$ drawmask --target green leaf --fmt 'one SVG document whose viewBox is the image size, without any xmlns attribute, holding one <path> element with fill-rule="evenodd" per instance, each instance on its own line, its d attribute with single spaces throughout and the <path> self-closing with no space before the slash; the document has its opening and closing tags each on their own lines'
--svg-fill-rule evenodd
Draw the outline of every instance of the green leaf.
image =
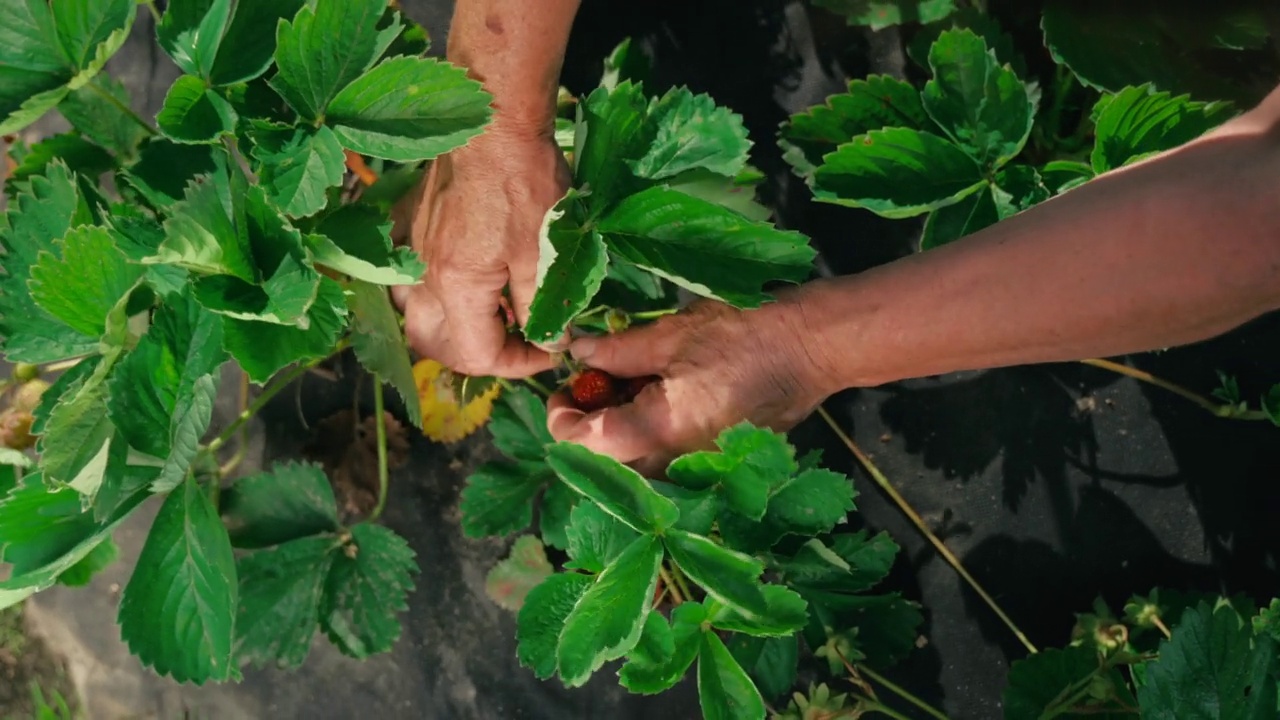
<svg viewBox="0 0 1280 720">
<path fill-rule="evenodd" d="M 82 587 L 87 586 L 94 576 L 114 563 L 119 557 L 120 551 L 118 545 L 108 536 L 104 541 L 96 546 L 85 556 L 58 576 L 58 583 L 70 587 Z"/>
<path fill-rule="evenodd" d="M 862 592 L 873 587 L 886 577 L 900 548 L 885 531 L 869 538 L 866 529 L 857 532 L 835 535 L 826 541 L 816 538 L 808 539 L 791 557 L 777 560 L 781 580 L 789 586 L 797 588 L 827 590 L 846 593 Z"/>
<path fill-rule="evenodd" d="M 698 535 L 709 535 L 724 504 L 719 492 L 714 489 L 693 491 L 668 482 L 654 486 L 659 492 L 676 504 L 681 516 L 673 527 Z"/>
<path fill-rule="evenodd" d="M 529 592 L 517 616 L 518 630 L 517 654 L 521 665 L 532 670 L 535 676 L 545 681 L 555 674 L 557 666 L 557 649 L 561 633 L 565 626 L 565 621 L 583 596 L 593 585 L 593 579 L 587 576 L 571 573 L 559 573 L 549 577 Z"/>
<path fill-rule="evenodd" d="M 257 281 L 257 272 L 243 225 L 236 222 L 242 219 L 242 213 L 235 212 L 237 207 L 243 208 L 243 199 L 225 172 L 225 159 L 218 157 L 219 169 L 208 176 L 197 179 L 188 185 L 182 201 L 173 206 L 165 226 L 166 238 L 149 261 L 177 265 L 196 272 L 232 276 L 249 283 Z"/>
<path fill-rule="evenodd" d="M 544 546 L 536 536 L 524 535 L 516 540 L 507 558 L 497 564 L 487 575 L 485 588 L 487 595 L 503 608 L 515 612 L 521 609 L 529 592 L 554 573 L 554 569 L 547 558 Z"/>
<path fill-rule="evenodd" d="M 704 630 L 702 625 L 706 618 L 706 609 L 700 602 L 688 601 L 676 606 L 671 612 L 671 625 L 668 631 L 671 637 L 672 652 L 665 654 L 665 640 L 646 642 L 644 635 L 619 673 L 620 683 L 633 693 L 656 694 L 670 689 L 683 677 L 698 655 Z M 655 612 L 646 621 L 644 634 L 649 634 L 652 627 L 665 624 L 660 614 Z M 651 649 L 654 645 L 662 646 L 664 653 L 660 659 Z M 654 629 L 653 634 L 662 634 L 662 630 Z"/>
<path fill-rule="evenodd" d="M 596 89 L 580 102 L 574 153 L 574 185 L 591 191 L 587 201 L 589 215 L 596 216 L 619 201 L 647 184 L 633 175 L 626 160 L 639 160 L 649 151 L 655 132 L 646 121 L 649 102 L 640 86 L 624 80 L 611 90 L 601 87 Z"/>
<path fill-rule="evenodd" d="M 188 480 L 165 500 L 147 538 L 132 577 L 123 593 L 119 613 L 122 637 L 131 650 L 145 665 L 180 682 L 228 681 L 240 679 L 232 653 L 237 602 L 236 568 L 229 538 L 205 492 L 195 481 Z"/>
<path fill-rule="evenodd" d="M 96 493 L 110 467 L 122 465 L 121 448 L 114 448 L 113 438 L 115 430 L 107 414 L 107 389 L 103 382 L 104 372 L 99 372 L 63 397 L 51 411 L 37 445 L 37 451 L 41 457 L 41 468 L 45 482 L 52 487 L 69 486 L 91 499 Z"/>
<path fill-rule="evenodd" d="M 1069 67 L 1085 86 L 1115 93 L 1127 86 L 1151 83 L 1157 90 L 1189 94 L 1204 99 L 1228 99 L 1250 104 L 1257 102 L 1265 92 L 1248 74 L 1228 69 L 1243 63 L 1265 63 L 1262 53 L 1222 52 L 1233 44 L 1227 40 L 1250 22 L 1265 27 L 1262 17 L 1263 6 L 1252 3 L 1225 3 L 1203 6 L 1165 0 L 1133 0 L 1121 6 L 1102 0 L 1051 0 L 1045 4 L 1041 23 L 1045 43 L 1056 63 Z"/>
<path fill-rule="evenodd" d="M 573 509 L 583 502 L 578 494 L 562 482 L 552 479 L 544 493 L 539 506 L 539 532 L 544 542 L 549 546 L 564 550 L 568 548 L 567 530 Z"/>
<path fill-rule="evenodd" d="M 1014 163 L 1001 168 L 996 175 L 996 184 L 991 188 L 1000 219 L 1007 219 L 1049 198 L 1050 194 L 1039 173 L 1033 166 Z"/>
<path fill-rule="evenodd" d="M 732 635 L 727 645 L 736 660 L 742 665 L 765 699 L 771 700 L 784 696 L 795 684 L 797 678 L 799 645 L 795 636 L 767 638 L 758 638 L 742 635 Z"/>
<path fill-rule="evenodd" d="M 994 53 L 1000 65 L 1009 65 L 1018 77 L 1028 77 L 1027 61 L 1017 49 L 1012 38 L 1001 25 L 999 18 L 974 7 L 960 9 L 943 20 L 922 27 L 914 33 L 907 46 L 907 55 L 922 68 L 929 70 L 929 52 L 934 43 L 943 32 L 952 29 L 967 28 L 980 36 Z"/>
<path fill-rule="evenodd" d="M 764 518 L 757 524 L 735 515 L 722 517 L 720 530 L 725 541 L 730 547 L 749 552 L 767 550 L 788 534 L 811 536 L 830 531 L 837 525 L 845 521 L 847 514 L 855 508 L 853 500 L 855 494 L 850 479 L 838 473 L 823 469 L 805 470 L 772 495 Z"/>
<path fill-rule="evenodd" d="M 706 720 L 754 720 L 765 716 L 765 707 L 760 692 L 717 635 L 713 633 L 703 633 L 698 659 L 697 682 L 701 709 Z"/>
<path fill-rule="evenodd" d="M 355 80 L 333 99 L 326 120 L 334 129 L 344 147 L 362 154 L 402 162 L 430 159 L 463 145 L 481 132 L 491 118 L 490 96 L 478 81 L 470 79 L 462 68 L 431 58 L 398 57 L 386 60 Z"/>
<path fill-rule="evenodd" d="M 226 27 L 209 78 L 214 85 L 222 86 L 254 80 L 266 72 L 272 63 L 276 44 L 277 25 L 282 20 L 294 17 L 307 0 L 256 0 L 252 2 L 238 1 L 231 20 Z"/>
<path fill-rule="evenodd" d="M 308 328 L 303 329 L 266 322 L 231 319 L 225 320 L 225 343 L 227 349 L 255 383 L 264 383 L 279 370 L 293 363 L 326 357 L 331 353 L 338 338 L 345 326 L 347 311 L 344 295 L 340 285 L 327 278 L 321 278 L 316 301 L 306 313 Z"/>
<path fill-rule="evenodd" d="M 642 51 L 633 46 L 631 37 L 627 37 L 622 40 L 610 53 L 605 59 L 602 77 L 600 81 L 600 86 L 609 89 L 614 89 L 621 81 L 630 81 L 638 83 L 645 81 L 652 72 L 652 65 L 650 61 Z"/>
<path fill-rule="evenodd" d="M 467 486 L 462 490 L 459 508 L 464 535 L 469 537 L 503 536 L 526 529 L 533 522 L 531 502 L 541 487 L 552 477 L 545 467 L 527 462 L 513 463 L 492 462 L 481 465 L 467 480 Z"/>
<path fill-rule="evenodd" d="M 977 192 L 969 195 L 956 203 L 933 210 L 926 219 L 920 242 L 920 251 L 926 251 L 949 243 L 993 225 L 1000 220 L 999 214 L 992 190 L 988 185 Z"/>
<path fill-rule="evenodd" d="M 753 618 L 747 617 L 730 607 L 721 607 L 710 618 L 712 625 L 719 629 L 760 637 L 784 637 L 791 636 L 804 628 L 808 621 L 808 604 L 800 595 L 781 585 L 766 584 L 761 588 L 767 604 L 767 610 L 763 615 Z"/>
<path fill-rule="evenodd" d="M 321 611 L 321 624 L 333 644 L 346 655 L 359 659 L 390 650 L 401 635 L 401 627 L 396 615 L 407 609 L 407 593 L 414 588 L 411 575 L 418 572 L 414 552 L 402 538 L 383 526 L 362 523 L 350 528 L 350 540 L 335 558 L 325 588 Z"/>
<path fill-rule="evenodd" d="M 645 155 L 638 160 L 629 160 L 628 164 L 636 176 L 652 180 L 670 178 L 690 170 L 703 169 L 728 177 L 734 176 L 745 167 L 751 146 L 741 116 L 724 107 L 718 107 L 712 97 L 706 94 L 695 95 L 685 87 L 671 89 L 653 103 L 647 117 L 647 123 L 654 128 L 653 141 Z"/>
<path fill-rule="evenodd" d="M 1260 404 L 1261 408 L 1271 422 L 1276 426 L 1280 426 L 1280 384 L 1275 384 L 1261 397 Z"/>
<path fill-rule="evenodd" d="M 612 254 L 667 279 L 699 295 L 719 299 L 740 307 L 756 307 L 771 299 L 762 288 L 771 281 L 801 282 L 808 277 L 816 254 L 802 233 L 779 230 L 767 223 L 753 222 L 735 212 L 666 187 L 654 187 L 629 197 L 600 219 L 598 226 Z"/>
<path fill-rule="evenodd" d="M 335 532 L 340 528 L 337 507 L 332 488 L 320 465 L 291 462 L 277 463 L 268 471 L 242 478 L 220 494 L 220 512 L 234 547 L 251 549 L 262 548 L 317 534 Z"/>
<path fill-rule="evenodd" d="M 1035 107 L 1026 87 L 1010 69 L 1001 65 L 982 37 L 967 29 L 944 31 L 930 49 L 929 60 L 934 76 L 925 86 L 922 97 L 925 109 L 947 136 L 972 156 L 983 168 L 998 168 L 1021 152 L 1033 124 Z"/>
<path fill-rule="evenodd" d="M 715 174 L 705 169 L 693 169 L 671 178 L 665 184 L 669 188 L 734 211 L 753 221 L 765 221 L 772 215 L 772 211 L 756 201 L 756 185 L 745 185 L 737 183 L 734 179 Z"/>
<path fill-rule="evenodd" d="M 628 547 L 637 539 L 638 533 L 607 513 L 598 505 L 592 502 L 577 503 L 571 513 L 567 530 L 568 552 L 571 560 L 563 565 L 566 570 L 579 569 L 598 574 L 611 564 Z"/>
<path fill-rule="evenodd" d="M 1253 631 L 1256 635 L 1269 635 L 1273 641 L 1280 642 L 1280 598 L 1274 598 L 1269 604 L 1261 609 L 1257 615 L 1252 618 L 1251 623 Z"/>
<path fill-rule="evenodd" d="M 1081 647 L 1047 648 L 1038 653 L 1013 662 L 1009 671 L 1007 684 L 1002 696 L 1005 720 L 1039 720 L 1049 707 L 1056 707 L 1055 702 L 1061 702 L 1059 695 L 1071 685 L 1083 680 L 1099 669 L 1099 660 L 1094 649 Z M 1125 711 L 1119 701 L 1130 707 L 1137 704 L 1119 670 L 1113 668 L 1100 673 L 1095 686 L 1106 691 L 1101 698 L 1091 693 L 1079 702 L 1078 707 L 1088 713 L 1087 717 L 1114 720 L 1133 717 L 1133 713 Z M 1073 712 L 1065 717 L 1084 717 Z M 1143 718 L 1147 707 L 1143 704 Z"/>
<path fill-rule="evenodd" d="M 34 175 L 44 174 L 49 164 L 56 159 L 65 164 L 71 171 L 89 178 L 95 178 L 104 172 L 115 167 L 115 159 L 99 146 L 85 139 L 77 133 L 62 133 L 47 138 L 31 146 L 19 165 L 11 172 L 10 181 L 19 182 L 28 180 Z"/>
<path fill-rule="evenodd" d="M 168 91 L 163 105 L 156 118 L 157 125 L 162 133 L 173 141 L 181 143 L 216 143 L 221 137 L 234 134 L 237 121 L 236 113 L 228 101 L 208 88 L 203 80 L 192 75 L 185 75 L 178 78 Z"/>
<path fill-rule="evenodd" d="M 316 262 L 360 280 L 379 285 L 411 285 L 419 282 L 427 267 L 415 252 L 407 247 L 393 247 L 390 231 L 392 225 L 385 212 L 366 204 L 346 204 L 325 215 L 312 234 L 306 237 L 307 244 Z"/>
<path fill-rule="evenodd" d="M 562 442 L 548 446 L 547 463 L 568 486 L 595 502 L 608 513 L 640 532 L 661 532 L 670 527 L 678 520 L 679 514 L 674 504 L 656 492 L 645 478 L 629 467 L 605 455 L 596 453 L 578 444 Z"/>
<path fill-rule="evenodd" d="M 547 427 L 547 409 L 544 401 L 529 388 L 515 385 L 511 390 L 504 390 L 496 401 L 487 427 L 492 435 L 494 445 L 505 455 L 513 459 L 541 463 L 546 455 L 545 448 L 554 442 Z"/>
<path fill-rule="evenodd" d="M 184 479 L 212 417 L 213 404 L 220 377 L 218 370 L 227 357 L 222 349 L 223 329 L 221 318 L 203 309 L 187 295 L 176 297 L 155 312 L 151 326 L 133 351 L 120 362 L 110 381 L 109 417 L 132 447 L 164 461 L 156 490 L 163 491 L 174 488 Z"/>
<path fill-rule="evenodd" d="M 718 486 L 730 508 L 742 515 L 758 520 L 763 517 L 771 492 L 785 484 L 798 469 L 794 448 L 788 443 L 785 435 L 743 423 L 723 431 L 715 441 L 721 452 L 694 452 L 675 459 L 667 469 L 667 474 L 672 481 L 693 489 L 703 489 Z"/>
<path fill-rule="evenodd" d="M 815 0 L 815 5 L 828 9 L 846 17 L 848 24 L 869 26 L 873 31 L 906 23 L 917 23 L 926 24 L 942 20 L 956 10 L 954 0 Z"/>
<path fill-rule="evenodd" d="M 4 560 L 14 565 L 8 579 L 0 582 L 0 609 L 9 607 L 34 593 L 52 586 L 62 574 L 83 560 L 123 522 L 146 495 L 137 494 L 121 504 L 110 516 L 99 523 L 93 522 L 93 512 L 81 511 L 80 495 L 71 489 L 49 492 L 36 474 L 31 474 L 18 488 L 10 492 L 0 503 L 0 537 Z"/>
<path fill-rule="evenodd" d="M 1229 103 L 1192 101 L 1188 95 L 1173 96 L 1167 92 L 1158 92 L 1148 83 L 1140 86 L 1123 88 L 1119 93 L 1102 97 L 1094 107 L 1095 144 L 1091 157 L 1093 172 L 1100 174 L 1184 144 L 1227 121 L 1235 112 Z"/>
<path fill-rule="evenodd" d="M 57 106 L 57 110 L 79 133 L 122 158 L 133 158 L 137 152 L 139 145 L 148 137 L 147 129 L 120 108 L 131 106 L 131 99 L 124 85 L 117 80 L 106 75 L 102 75 L 95 79 L 93 86 L 82 87 L 68 94 Z"/>
<path fill-rule="evenodd" d="M 183 71 L 209 81 L 216 86 L 252 80 L 262 74 L 270 64 L 275 46 L 276 25 L 280 20 L 292 17 L 303 4 L 305 0 L 256 0 L 252 2 L 236 2 L 233 10 L 231 0 L 176 0 L 170 3 L 157 30 L 157 36 L 161 45 Z"/>
<path fill-rule="evenodd" d="M 867 209 L 883 217 L 896 219 L 915 216 L 959 201 L 984 186 L 980 168 L 972 158 L 957 146 L 935 134 L 903 128 L 892 128 L 865 133 L 854 138 L 827 157 L 825 163 L 814 172 L 813 185 L 815 197 L 820 201 Z"/>
<path fill-rule="evenodd" d="M 276 35 L 275 61 L 279 70 L 269 83 L 303 119 L 314 121 L 325 117 L 330 102 L 346 87 L 368 69 L 398 32 L 398 25 L 390 35 L 378 28 L 387 4 L 382 0 L 318 0 L 300 9 L 291 21 L 280 21 Z"/>
<path fill-rule="evenodd" d="M 760 580 L 764 567 L 757 559 L 718 544 L 708 538 L 673 529 L 664 534 L 665 544 L 673 559 L 688 577 L 703 588 L 709 596 L 749 619 L 761 619 L 769 616 L 769 604 Z"/>
<path fill-rule="evenodd" d="M 199 79 L 209 78 L 216 59 L 223 34 L 232 14 L 232 0 L 176 0 L 169 4 L 156 30 L 157 40 L 161 46 L 184 72 Z"/>
<path fill-rule="evenodd" d="M 663 556 L 662 543 L 653 535 L 639 537 L 619 555 L 615 561 L 599 575 L 566 618 L 557 649 L 557 667 L 563 683 L 570 688 L 583 685 L 592 674 L 607 662 L 621 657 L 631 650 L 639 640 L 646 619 L 649 614 Z"/>
<path fill-rule="evenodd" d="M 93 78 L 123 43 L 129 32 L 136 14 L 135 0 L 63 0 L 53 3 L 42 0 L 5 0 L 0 5 L 0 14 L 7 20 L 0 34 L 0 134 L 14 133 L 35 122 L 71 91 L 81 87 Z"/>
<path fill-rule="evenodd" d="M 1043 183 L 1052 195 L 1060 194 L 1093 178 L 1094 174 L 1090 165 L 1086 163 L 1074 161 L 1057 160 L 1047 163 L 1040 171 Z"/>
<path fill-rule="evenodd" d="M 76 331 L 89 336 L 101 336 L 106 332 L 106 316 L 136 285 L 143 271 L 141 266 L 131 264 L 117 248 L 109 231 L 100 227 L 83 227 L 69 231 L 59 244 L 61 253 L 42 251 L 35 265 L 30 269 L 31 277 L 29 284 L 32 297 L 38 305 Z"/>
<path fill-rule="evenodd" d="M 407 344 L 389 295 L 385 288 L 354 279 L 347 286 L 349 305 L 352 314 L 351 329 L 352 347 L 358 359 L 367 370 L 391 385 L 401 397 L 411 422 L 420 429 L 422 411 Z"/>
<path fill-rule="evenodd" d="M 573 188 L 545 215 L 539 235 L 539 259 L 536 278 L 536 291 L 530 306 L 530 317 L 524 329 L 525 336 L 539 342 L 552 342 L 561 339 L 571 320 L 587 308 L 598 291 L 606 275 L 608 256 L 603 238 L 598 231 L 580 226 L 586 212 L 583 197 Z"/>
<path fill-rule="evenodd" d="M 88 210 L 77 189 L 75 178 L 61 161 L 53 161 L 44 177 L 33 177 L 29 183 L 18 185 L 18 192 L 9 209 L 7 228 L 0 227 L 0 248 L 4 251 L 3 273 L 0 277 L 0 336 L 4 336 L 4 353 L 10 362 L 46 363 L 91 353 L 98 349 L 99 337 L 80 333 L 58 322 L 32 299 L 27 282 L 31 270 L 43 252 L 58 254 L 55 241 L 65 236 L 69 230 L 92 221 Z"/>
<path fill-rule="evenodd" d="M 1138 702 L 1145 718 L 1191 720 L 1215 718 L 1261 719 L 1274 717 L 1277 706 L 1277 671 L 1280 667 L 1275 641 L 1268 635 L 1254 636 L 1250 624 L 1229 606 L 1214 607 L 1203 602 L 1184 613 L 1168 640 L 1161 641 L 1158 660 L 1147 664 L 1144 681 L 1138 688 Z"/>
<path fill-rule="evenodd" d="M 266 126 L 256 128 L 252 133 L 254 144 L 252 154 L 258 163 L 257 170 L 259 179 L 267 189 L 269 199 L 289 217 L 305 217 L 317 213 L 328 203 L 327 190 L 340 184 L 345 172 L 344 156 L 342 147 L 333 131 L 328 128 Z"/>
<path fill-rule="evenodd" d="M 910 84 L 887 75 L 873 75 L 849 81 L 848 92 L 829 96 L 825 103 L 792 115 L 779 131 L 779 144 L 784 152 L 784 158 L 801 177 L 809 178 L 823 162 L 823 157 L 856 136 L 889 127 L 900 127 L 918 130 L 932 129 L 933 125 L 922 105 L 919 92 Z"/>
<path fill-rule="evenodd" d="M 333 537 L 303 537 L 272 548 L 246 555 L 237 562 L 239 581 L 239 604 L 236 616 L 234 656 L 239 665 L 251 663 L 259 667 L 297 668 L 306 660 L 317 629 L 324 586 L 338 546 Z"/>
<path fill-rule="evenodd" d="M 156 136 L 147 141 L 141 148 L 137 162 L 120 175 L 126 185 L 134 189 L 151 207 L 169 215 L 178 209 L 171 206 L 183 199 L 192 181 L 199 177 L 219 170 L 222 150 L 206 145 L 187 145 L 176 143 L 161 136 Z"/>
</svg>

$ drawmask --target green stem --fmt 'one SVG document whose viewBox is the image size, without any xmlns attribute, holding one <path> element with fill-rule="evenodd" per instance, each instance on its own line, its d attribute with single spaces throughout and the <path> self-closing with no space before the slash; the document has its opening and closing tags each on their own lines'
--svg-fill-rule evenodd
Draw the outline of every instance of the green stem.
<svg viewBox="0 0 1280 720">
<path fill-rule="evenodd" d="M 326 357 L 296 366 L 282 376 L 272 386 L 268 388 L 250 405 L 238 415 L 232 423 L 204 448 L 204 452 L 216 452 L 220 449 L 250 420 L 278 394 L 296 380 L 327 359 Z M 348 342 L 342 341 L 335 352 L 339 352 L 346 348 Z"/>
<path fill-rule="evenodd" d="M 1032 654 L 1039 652 L 1037 648 L 984 588 L 967 570 L 956 555 L 930 529 L 918 512 L 913 508 L 865 453 L 859 448 L 823 406 L 819 405 L 817 411 L 829 427 L 845 445 L 880 488 L 897 506 L 943 558 L 1010 630 L 1024 647 Z"/>
<path fill-rule="evenodd" d="M 161 16 L 154 1 L 155 0 L 143 0 L 144 3 L 148 8 L 157 26 L 161 21 Z"/>
<path fill-rule="evenodd" d="M 866 712 L 878 712 L 896 720 L 910 720 L 912 719 L 902 714 L 890 707 L 878 701 L 865 696 L 858 695 L 857 697 L 862 708 Z"/>
<path fill-rule="evenodd" d="M 660 565 L 659 572 L 665 586 L 677 604 L 682 604 L 686 599 L 679 589 L 679 587 L 673 579 L 665 563 Z"/>
<path fill-rule="evenodd" d="M 675 314 L 679 312 L 679 308 L 665 308 L 657 310 L 643 311 L 628 314 L 632 319 L 645 320 L 653 320 L 665 316 Z"/>
<path fill-rule="evenodd" d="M 548 388 L 533 377 L 527 377 L 523 379 L 524 383 L 532 388 L 544 397 L 550 397 L 554 392 Z M 510 385 L 506 387 L 510 390 Z"/>
<path fill-rule="evenodd" d="M 858 672 L 870 678 L 890 691 L 938 720 L 949 720 L 946 715 L 923 700 L 862 664 L 855 665 Z"/>
<path fill-rule="evenodd" d="M 674 563 L 671 565 L 673 576 L 684 595 L 691 600 L 693 599 L 693 595 L 687 583 L 685 576 L 678 566 Z"/>
<path fill-rule="evenodd" d="M 1180 396 L 1194 403 L 1217 417 L 1239 420 L 1257 421 L 1270 419 L 1263 411 L 1248 410 L 1240 411 L 1229 405 L 1220 403 L 1177 384 L 1141 370 L 1105 359 L 1092 358 L 1078 361 L 1083 364 L 1111 371 L 1156 386 Z"/>
<path fill-rule="evenodd" d="M 384 510 L 388 493 L 389 477 L 387 450 L 387 437 L 385 419 L 383 384 L 379 375 L 374 374 L 375 390 L 375 401 L 379 486 L 379 492 L 377 504 L 370 516 L 370 520 L 377 520 Z"/>
<path fill-rule="evenodd" d="M 97 79 L 88 83 L 88 87 L 105 99 L 145 130 L 149 136 L 153 136 L 157 135 L 157 131 L 131 108 L 126 104 L 98 84 Z"/>
</svg>

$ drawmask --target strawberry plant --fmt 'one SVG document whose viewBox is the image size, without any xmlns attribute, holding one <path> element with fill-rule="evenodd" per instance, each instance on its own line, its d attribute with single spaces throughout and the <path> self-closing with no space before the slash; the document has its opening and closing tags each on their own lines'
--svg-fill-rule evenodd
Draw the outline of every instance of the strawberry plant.
<svg viewBox="0 0 1280 720">
<path fill-rule="evenodd" d="M 386 287 L 417 282 L 425 268 L 414 254 L 390 241 L 389 205 L 412 184 L 422 162 L 466 143 L 489 122 L 491 97 L 460 68 L 425 56 L 427 36 L 383 0 L 172 1 L 158 21 L 156 41 L 184 73 L 170 88 L 154 124 L 134 113 L 122 86 L 100 71 L 131 29 L 139 4 L 132 0 L 4 0 L 5 34 L 0 50 L 0 132 L 15 133 L 52 111 L 69 122 L 73 130 L 13 149 L 8 212 L 1 224 L 0 334 L 6 359 L 24 364 L 6 396 L 5 445 L 0 463 L 0 557 L 9 569 L 0 585 L 0 608 L 58 583 L 79 584 L 116 556 L 110 533 L 153 497 L 160 506 L 118 611 L 122 637 L 142 663 L 176 680 L 199 683 L 237 679 L 244 664 L 297 666 L 320 630 L 346 655 L 365 657 L 391 648 L 417 565 L 407 543 L 376 520 L 382 506 L 352 523 L 341 519 L 329 482 L 318 465 L 289 462 L 238 480 L 218 455 L 259 408 L 308 369 L 347 347 L 378 380 L 378 435 L 385 454 L 381 383 L 391 383 L 418 421 L 411 360 Z M 213 404 L 228 361 L 265 390 L 231 425 L 209 438 Z M 367 188 L 346 167 L 366 168 L 365 158 L 383 177 Z M 51 363 L 64 370 L 51 387 L 32 377 Z M 22 453 L 35 437 L 36 463 Z"/>
</svg>

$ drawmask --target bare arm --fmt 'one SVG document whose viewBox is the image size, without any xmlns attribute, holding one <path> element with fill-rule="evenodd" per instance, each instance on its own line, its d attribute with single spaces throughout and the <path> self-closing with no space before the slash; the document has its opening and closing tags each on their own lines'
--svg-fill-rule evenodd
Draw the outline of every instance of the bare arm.
<svg viewBox="0 0 1280 720">
<path fill-rule="evenodd" d="M 575 342 L 572 353 L 589 364 L 622 376 L 658 374 L 663 382 L 647 387 L 632 404 L 588 414 L 577 411 L 563 394 L 552 398 L 549 425 L 554 437 L 578 442 L 654 473 L 674 454 L 707 446 L 722 429 L 745 419 L 781 431 L 793 426 L 827 396 L 842 389 L 954 371 L 1104 356 L 1185 344 L 1217 335 L 1280 306 L 1280 92 L 1278 88 L 1264 103 L 1203 138 L 1133 166 L 1113 172 L 960 241 L 850 277 L 810 283 L 757 310 L 739 311 L 707 301 L 650 326 L 612 336 Z"/>
<path fill-rule="evenodd" d="M 1205 137 L 1156 158 L 1110 173 L 959 242 L 854 276 L 810 286 L 804 293 L 803 311 L 816 336 L 815 356 L 839 389 L 953 371 L 1121 354 L 1189 343 L 1217 335 L 1280 306 L 1280 90 L 1262 105 Z"/>
<path fill-rule="evenodd" d="M 482 135 L 432 163 L 416 206 L 410 232 L 413 246 L 429 264 L 421 285 L 397 289 L 397 301 L 405 312 L 407 336 L 416 351 L 464 374 L 522 377 L 552 366 L 550 354 L 507 332 L 500 310 L 504 288 L 508 288 L 516 319 L 523 326 L 536 286 L 538 231 L 544 214 L 563 194 L 570 180 L 568 165 L 554 140 L 555 101 L 563 56 L 580 0 L 458 0 L 446 52 L 447 59 L 465 67 L 493 95 L 494 119 Z"/>
</svg>

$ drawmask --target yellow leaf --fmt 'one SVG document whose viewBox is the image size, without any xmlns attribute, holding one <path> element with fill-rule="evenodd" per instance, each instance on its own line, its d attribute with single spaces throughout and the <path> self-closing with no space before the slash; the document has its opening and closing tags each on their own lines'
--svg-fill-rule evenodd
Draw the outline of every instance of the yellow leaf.
<svg viewBox="0 0 1280 720">
<path fill-rule="evenodd" d="M 414 365 L 413 372 L 422 410 L 422 425 L 424 435 L 435 441 L 448 443 L 455 442 L 467 437 L 487 422 L 491 414 L 494 402 L 500 391 L 500 386 L 496 383 L 464 405 L 459 404 L 452 385 L 451 376 L 441 363 L 425 358 Z"/>
</svg>

